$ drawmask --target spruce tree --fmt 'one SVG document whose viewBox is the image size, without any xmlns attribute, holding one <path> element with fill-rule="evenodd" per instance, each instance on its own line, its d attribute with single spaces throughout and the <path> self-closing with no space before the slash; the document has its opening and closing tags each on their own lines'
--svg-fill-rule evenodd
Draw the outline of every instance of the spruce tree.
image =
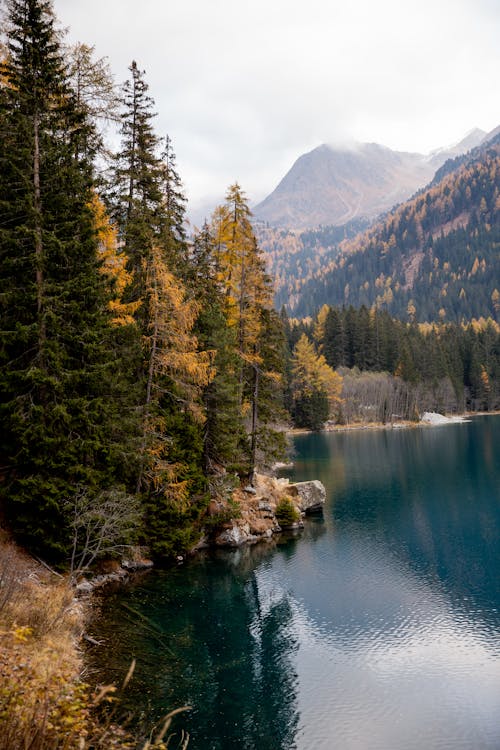
<svg viewBox="0 0 500 750">
<path fill-rule="evenodd" d="M 117 223 L 132 279 L 124 298 L 138 305 L 134 314 L 140 354 L 136 359 L 136 378 L 138 386 L 137 410 L 142 422 L 140 462 L 136 485 L 146 511 L 149 544 L 156 557 L 167 557 L 181 552 L 192 543 L 195 523 L 206 501 L 204 489 L 202 432 L 204 419 L 202 393 L 212 378 L 211 356 L 199 346 L 194 327 L 201 306 L 191 285 L 191 276 L 184 225 L 185 201 L 170 138 L 166 140 L 164 151 L 160 153 L 162 144 L 153 127 L 153 100 L 149 95 L 144 75 L 135 62 L 130 66 L 131 78 L 124 86 L 124 105 L 122 117 L 122 148 L 117 157 L 114 183 L 110 191 L 111 211 Z"/>
<path fill-rule="evenodd" d="M 14 531 L 33 549 L 54 558 L 65 556 L 68 545 L 68 519 L 63 508 L 79 487 L 94 494 L 114 481 L 112 439 L 115 402 L 109 391 L 114 378 L 115 358 L 111 349 L 106 280 L 99 267 L 96 233 L 91 208 L 92 166 L 79 147 L 90 128 L 68 85 L 50 1 L 46 0 L 9 0 L 8 58 L 3 67 L 0 95 L 0 344 L 1 491 L 3 505 Z"/>
<path fill-rule="evenodd" d="M 324 337 L 322 343 L 324 355 L 328 365 L 335 368 L 346 364 L 346 341 L 343 316 L 341 312 L 334 308 L 330 308 L 325 320 L 324 331 Z"/>
<path fill-rule="evenodd" d="M 204 459 L 204 469 L 207 475 L 219 472 L 222 466 L 232 470 L 238 470 L 244 462 L 244 455 L 247 445 L 239 403 L 239 395 L 238 360 L 234 327 L 229 327 L 224 313 L 224 291 L 217 274 L 216 240 L 206 221 L 202 228 L 193 238 L 190 263 L 192 271 L 191 288 L 196 291 L 200 304 L 200 313 L 197 320 L 195 331 L 201 348 L 215 352 L 214 366 L 215 370 L 214 377 L 204 390 L 203 399 L 206 418 L 203 431 Z"/>
<path fill-rule="evenodd" d="M 132 77 L 123 84 L 123 110 L 121 116 L 122 147 L 116 158 L 116 164 L 110 191 L 111 212 L 118 229 L 129 259 L 129 269 L 135 274 L 134 293 L 139 298 L 144 288 L 143 262 L 153 246 L 154 234 L 158 235 L 158 223 L 159 219 L 157 209 L 161 202 L 160 177 L 160 162 L 158 152 L 160 141 L 154 130 L 153 121 L 155 114 L 153 110 L 154 102 L 148 93 L 149 87 L 145 80 L 144 74 L 133 60 L 129 69 Z"/>
<path fill-rule="evenodd" d="M 288 424 L 290 418 L 285 407 L 285 393 L 291 361 L 281 316 L 272 308 L 264 307 L 261 312 L 261 329 L 258 348 L 261 361 L 259 367 L 254 369 L 254 388 L 258 383 L 258 390 L 254 394 L 251 439 L 251 461 L 253 470 L 258 466 L 268 468 L 276 461 L 282 460 L 286 450 L 286 437 L 283 427 Z"/>
<path fill-rule="evenodd" d="M 189 267 L 188 246 L 186 232 L 186 201 L 180 176 L 177 170 L 176 157 L 170 137 L 167 134 L 161 155 L 160 174 L 160 187 L 162 195 L 162 209 L 159 214 L 160 218 L 159 231 L 166 258 L 172 272 L 185 277 L 189 276 Z"/>
</svg>

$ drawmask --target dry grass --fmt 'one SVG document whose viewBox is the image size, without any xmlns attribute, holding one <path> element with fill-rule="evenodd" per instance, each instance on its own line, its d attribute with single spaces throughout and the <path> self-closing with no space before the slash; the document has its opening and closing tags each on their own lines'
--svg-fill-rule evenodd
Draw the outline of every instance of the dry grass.
<svg viewBox="0 0 500 750">
<path fill-rule="evenodd" d="M 82 661 L 78 646 L 84 620 L 81 604 L 76 601 L 68 582 L 51 575 L 11 544 L 0 541 L 0 750 L 128 750 L 137 747 L 137 740 L 115 720 L 118 713 L 118 692 L 114 686 L 101 687 L 94 692 L 80 680 Z M 167 736 L 172 714 L 165 717 L 164 725 L 153 732 L 149 741 L 140 745 L 141 750 L 165 750 L 174 747 L 172 736 Z M 186 748 L 189 738 L 183 734 L 176 747 Z M 132 668 L 124 682 L 123 689 L 132 676 Z"/>
<path fill-rule="evenodd" d="M 84 686 L 77 680 L 81 665 L 76 645 L 82 620 L 70 589 L 64 581 L 53 582 L 11 544 L 2 544 L 0 550 L 0 750 L 26 749 L 35 750 L 79 747 L 79 736 L 84 736 L 89 717 L 84 705 Z"/>
</svg>

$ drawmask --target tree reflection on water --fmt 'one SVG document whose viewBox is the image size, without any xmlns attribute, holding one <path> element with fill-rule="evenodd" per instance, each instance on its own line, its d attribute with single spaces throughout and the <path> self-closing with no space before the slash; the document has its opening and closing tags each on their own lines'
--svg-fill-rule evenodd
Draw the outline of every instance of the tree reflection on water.
<svg viewBox="0 0 500 750">
<path fill-rule="evenodd" d="M 177 718 L 177 724 L 191 734 L 190 748 L 280 750 L 293 748 L 298 721 L 294 656 L 298 644 L 293 632 L 291 603 L 286 592 L 262 608 L 256 570 L 270 554 L 285 554 L 286 546 L 261 545 L 234 552 L 221 552 L 193 562 L 185 567 L 149 575 L 136 584 L 111 593 L 102 601 L 100 615 L 94 624 L 92 634 L 106 643 L 105 649 L 93 648 L 89 655 L 91 670 L 101 679 L 119 684 L 132 658 L 138 659 L 135 676 L 123 699 L 123 707 L 132 713 L 134 722 L 144 735 L 169 709 L 186 704 L 193 706 L 192 711 Z"/>
</svg>

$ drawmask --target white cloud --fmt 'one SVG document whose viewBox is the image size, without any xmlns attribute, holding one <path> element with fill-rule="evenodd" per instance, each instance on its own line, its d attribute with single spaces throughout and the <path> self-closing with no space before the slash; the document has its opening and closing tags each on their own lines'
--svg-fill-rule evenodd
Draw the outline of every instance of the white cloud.
<svg viewBox="0 0 500 750">
<path fill-rule="evenodd" d="M 350 138 L 380 142 L 395 148 L 425 151 L 459 139 L 474 125 L 488 130 L 500 123 L 500 108 L 496 95 L 496 74 L 500 66 L 500 11 L 495 0 L 422 0 L 418 4 L 407 0 L 360 0 L 350 3 L 327 0 L 241 0 L 237 3 L 232 0 L 145 0 L 139 5 L 128 0 L 55 0 L 55 9 L 62 24 L 70 27 L 70 37 L 96 46 L 98 55 L 107 55 L 119 82 L 125 79 L 132 58 L 144 69 L 159 113 L 158 132 L 171 134 L 189 196 L 195 202 L 222 195 L 228 183 L 237 178 L 255 200 L 271 191 L 297 156 L 322 142 Z"/>
</svg>

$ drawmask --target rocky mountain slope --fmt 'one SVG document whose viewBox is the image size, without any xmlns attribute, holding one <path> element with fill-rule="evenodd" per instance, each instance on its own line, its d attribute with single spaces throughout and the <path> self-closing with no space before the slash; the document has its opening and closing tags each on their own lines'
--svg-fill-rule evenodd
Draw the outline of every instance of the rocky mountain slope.
<svg viewBox="0 0 500 750">
<path fill-rule="evenodd" d="M 443 168 L 442 176 L 412 198 L 387 214 L 383 219 L 353 239 L 344 241 L 306 277 L 292 280 L 289 287 L 288 306 L 295 316 L 313 314 L 322 304 L 378 307 L 401 319 L 436 320 L 458 320 L 484 316 L 498 317 L 500 307 L 500 133 L 483 145 L 472 150 L 466 158 L 458 157 Z"/>
<path fill-rule="evenodd" d="M 324 144 L 307 153 L 300 156 L 272 193 L 253 209 L 254 215 L 257 220 L 288 229 L 299 230 L 326 225 L 341 225 L 358 218 L 372 219 L 408 198 L 416 191 L 431 181 L 436 170 L 449 158 L 464 153 L 480 143 L 486 135 L 482 130 L 474 129 L 461 142 L 449 148 L 437 150 L 428 155 L 395 151 L 375 143 L 360 143 L 345 147 L 336 147 Z"/>
</svg>

